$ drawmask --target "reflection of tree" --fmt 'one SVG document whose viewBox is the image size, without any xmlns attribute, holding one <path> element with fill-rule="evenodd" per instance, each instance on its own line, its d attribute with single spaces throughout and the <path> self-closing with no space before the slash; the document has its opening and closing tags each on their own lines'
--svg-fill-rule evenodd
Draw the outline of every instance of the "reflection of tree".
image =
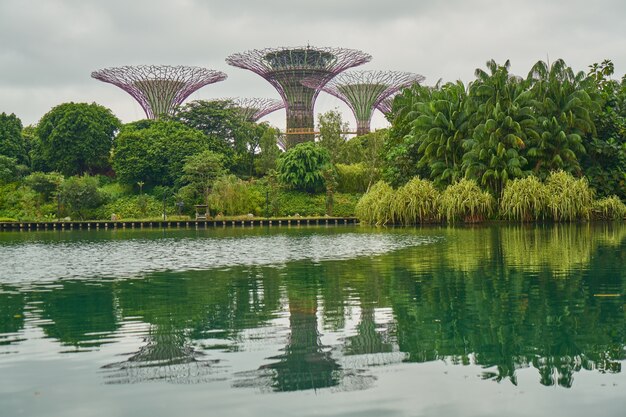
<svg viewBox="0 0 626 417">
<path fill-rule="evenodd" d="M 541 384 L 571 386 L 574 373 L 582 369 L 598 369 L 612 372 L 619 371 L 619 361 L 624 359 L 624 319 L 621 298 L 594 298 L 596 280 L 603 283 L 602 292 L 619 294 L 623 292 L 624 270 L 609 270 L 606 277 L 598 278 L 597 270 L 608 270 L 601 265 L 624 265 L 624 259 L 612 259 L 624 251 L 604 247 L 604 240 L 594 236 L 594 255 L 588 254 L 587 262 L 593 258 L 593 273 L 570 258 L 539 263 L 527 269 L 517 262 L 509 263 L 512 239 L 519 239 L 522 234 L 519 229 L 501 228 L 498 233 L 482 234 L 492 240 L 489 244 L 493 249 L 490 259 L 478 259 L 473 268 L 443 261 L 424 269 L 418 280 L 411 270 L 413 264 L 409 262 L 406 271 L 396 267 L 392 301 L 397 321 L 397 339 L 402 351 L 409 353 L 409 360 L 421 362 L 442 358 L 465 364 L 472 362 L 486 367 L 483 377 L 496 380 L 509 379 L 516 384 L 516 369 L 533 366 L 539 370 Z M 548 230 L 541 238 L 543 247 L 555 247 L 565 232 Z"/>
<path fill-rule="evenodd" d="M 90 283 L 83 281 L 66 281 L 49 291 L 38 292 L 35 297 L 41 300 L 41 317 L 49 321 L 42 325 L 45 334 L 60 341 L 61 343 L 78 347 L 96 347 L 108 342 L 108 340 L 118 327 L 114 306 L 114 301 L 111 283 L 103 282 Z"/>
<path fill-rule="evenodd" d="M 0 285 L 0 345 L 6 344 L 10 344 L 16 341 L 13 335 L 24 328 L 24 313 L 25 299 L 24 295 L 15 288 L 3 285 Z"/>
</svg>

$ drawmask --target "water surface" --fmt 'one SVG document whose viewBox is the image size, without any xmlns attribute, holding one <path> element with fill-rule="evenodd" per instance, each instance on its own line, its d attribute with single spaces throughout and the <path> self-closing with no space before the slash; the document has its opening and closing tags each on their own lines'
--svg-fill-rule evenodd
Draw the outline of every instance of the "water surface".
<svg viewBox="0 0 626 417">
<path fill-rule="evenodd" d="M 214 415 L 245 416 L 413 416 L 417 415 L 622 416 L 626 407 L 625 347 L 626 227 L 619 225 L 569 225 L 565 226 L 395 229 L 380 230 L 358 227 L 309 227 L 240 229 L 10 232 L 0 234 L 0 416 L 133 416 Z"/>
</svg>

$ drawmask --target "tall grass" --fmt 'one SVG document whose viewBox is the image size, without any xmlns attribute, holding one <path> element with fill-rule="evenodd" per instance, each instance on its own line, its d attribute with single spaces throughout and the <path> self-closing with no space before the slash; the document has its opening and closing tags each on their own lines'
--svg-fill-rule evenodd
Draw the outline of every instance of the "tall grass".
<svg viewBox="0 0 626 417">
<path fill-rule="evenodd" d="M 626 205 L 616 196 L 610 196 L 593 202 L 592 213 L 593 218 L 599 220 L 617 220 L 626 219 Z"/>
<path fill-rule="evenodd" d="M 510 220 L 518 220 L 523 222 L 536 221 L 545 218 L 547 211 L 549 201 L 548 188 L 536 177 L 531 176 L 521 179 L 517 179 L 508 182 L 503 191 L 502 197 L 500 201 L 500 216 Z"/>
<path fill-rule="evenodd" d="M 440 194 L 435 188 L 432 182 L 415 177 L 395 192 L 391 206 L 391 217 L 394 223 L 406 225 L 436 221 L 439 216 L 438 214 Z"/>
<path fill-rule="evenodd" d="M 229 175 L 218 178 L 215 182 L 209 198 L 209 204 L 213 212 L 225 215 L 241 215 L 251 213 L 255 215 L 262 215 L 264 199 L 259 190 L 253 188 L 249 183 L 242 180 L 233 175 Z"/>
<path fill-rule="evenodd" d="M 362 222 L 367 224 L 384 225 L 392 220 L 391 213 L 391 206 L 393 202 L 394 192 L 390 185 L 383 181 L 379 181 L 371 187 L 369 191 L 363 195 L 357 204 L 355 210 L 356 217 Z"/>
<path fill-rule="evenodd" d="M 481 190 L 475 181 L 466 179 L 462 180 L 447 187 L 441 195 L 440 206 L 440 216 L 451 223 L 458 221 L 463 221 L 467 223 L 474 223 L 483 221 L 493 213 L 494 203 L 493 197 L 487 192 Z"/>
<path fill-rule="evenodd" d="M 549 197 L 548 206 L 549 214 L 554 221 L 563 221 L 588 220 L 593 206 L 593 192 L 589 186 L 586 178 L 575 179 L 572 175 L 561 170 L 551 173 L 547 178 L 545 183 Z"/>
</svg>

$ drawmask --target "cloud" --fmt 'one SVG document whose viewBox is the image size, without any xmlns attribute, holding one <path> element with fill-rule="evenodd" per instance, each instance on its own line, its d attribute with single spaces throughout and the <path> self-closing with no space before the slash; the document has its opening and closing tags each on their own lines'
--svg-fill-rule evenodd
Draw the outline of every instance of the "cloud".
<svg viewBox="0 0 626 417">
<path fill-rule="evenodd" d="M 227 72 L 229 80 L 202 89 L 191 98 L 264 95 L 277 98 L 275 90 L 264 80 L 248 71 L 228 66 L 224 60 L 230 54 L 256 48 L 305 45 L 356 48 L 372 54 L 374 60 L 362 68 L 410 71 L 424 74 L 431 85 L 439 79 L 470 81 L 476 68 L 493 58 L 500 62 L 510 58 L 514 74 L 525 75 L 536 60 L 562 58 L 577 70 L 586 70 L 589 64 L 608 58 L 613 60 L 618 76 L 626 72 L 626 50 L 623 46 L 623 17 L 626 13 L 626 3 L 616 0 L 597 0 L 592 4 L 581 1 L 439 0 L 341 0 L 290 1 L 286 0 L 162 0 L 3 0 L 0 4 L 0 112 L 15 112 L 26 124 L 34 123 L 54 105 L 70 100 L 102 103 L 127 122 L 144 116 L 127 93 L 89 78 L 92 70 L 112 66 L 142 64 L 197 65 Z M 320 110 L 341 105 L 333 99 L 320 95 Z M 269 119 L 279 125 L 285 125 L 280 115 Z M 352 116 L 346 112 L 345 119 L 352 121 Z"/>
</svg>

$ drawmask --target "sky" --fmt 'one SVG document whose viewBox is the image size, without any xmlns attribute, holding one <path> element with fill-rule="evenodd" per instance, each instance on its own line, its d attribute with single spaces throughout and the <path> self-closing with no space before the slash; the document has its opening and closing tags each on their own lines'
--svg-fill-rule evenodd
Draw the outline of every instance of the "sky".
<svg viewBox="0 0 626 417">
<path fill-rule="evenodd" d="M 476 68 L 485 68 L 485 62 L 493 58 L 499 63 L 511 60 L 511 73 L 525 76 L 536 61 L 562 58 L 577 71 L 587 71 L 589 64 L 611 58 L 615 66 L 615 79 L 626 73 L 626 1 L 620 0 L 346 0 L 50 0 L 0 0 L 0 112 L 15 113 L 25 125 L 35 124 L 53 106 L 66 102 L 96 102 L 111 109 L 124 123 L 145 118 L 144 112 L 134 99 L 117 87 L 92 79 L 91 72 L 104 67 L 145 64 L 194 65 L 225 72 L 229 79 L 197 90 L 188 100 L 230 97 L 279 97 L 275 89 L 261 77 L 249 71 L 227 65 L 224 58 L 234 53 L 270 47 L 295 46 L 342 47 L 361 50 L 372 55 L 373 60 L 357 69 L 408 71 L 425 75 L 425 85 L 434 85 L 438 80 L 471 82 Z M 347 107 L 334 97 L 321 93 L 316 104 L 315 114 L 337 108 L 343 113 L 343 119 L 354 126 L 354 119 Z M 284 129 L 284 109 L 262 119 Z M 377 112 L 372 123 L 373 128 L 386 127 L 384 117 Z"/>
</svg>

